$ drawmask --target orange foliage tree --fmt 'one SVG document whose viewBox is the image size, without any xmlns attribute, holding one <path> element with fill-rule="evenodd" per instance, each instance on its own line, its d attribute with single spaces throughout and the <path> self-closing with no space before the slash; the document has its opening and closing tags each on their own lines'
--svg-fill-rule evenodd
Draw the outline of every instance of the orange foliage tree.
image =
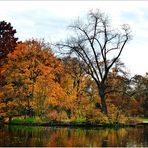
<svg viewBox="0 0 148 148">
<path fill-rule="evenodd" d="M 43 42 L 44 41 L 39 41 L 31 40 L 17 45 L 16 50 L 8 55 L 8 63 L 3 66 L 2 74 L 5 78 L 7 83 L 3 88 L 3 96 L 0 102 L 5 104 L 4 110 L 9 116 L 18 115 L 22 114 L 31 116 L 36 114 L 39 115 L 44 115 L 47 110 L 49 104 L 53 105 L 57 105 L 60 99 L 64 98 L 64 93 L 58 82 L 58 76 L 62 71 L 62 65 L 60 61 L 55 57 L 48 45 Z M 12 103 L 16 108 L 11 109 Z M 10 109 L 11 115 L 7 110 Z"/>
<path fill-rule="evenodd" d="M 64 71 L 65 71 L 62 75 L 61 83 L 60 83 L 62 88 L 64 89 L 65 93 L 64 110 L 67 114 L 69 118 L 73 120 L 82 119 L 86 119 L 88 113 L 89 114 L 95 107 L 95 99 L 97 95 L 97 100 L 98 98 L 98 93 L 96 94 L 94 90 L 94 87 L 92 83 L 93 82 L 90 77 L 90 76 L 86 74 L 83 68 L 85 65 L 76 58 L 66 57 L 65 56 L 62 60 L 64 64 Z"/>
</svg>

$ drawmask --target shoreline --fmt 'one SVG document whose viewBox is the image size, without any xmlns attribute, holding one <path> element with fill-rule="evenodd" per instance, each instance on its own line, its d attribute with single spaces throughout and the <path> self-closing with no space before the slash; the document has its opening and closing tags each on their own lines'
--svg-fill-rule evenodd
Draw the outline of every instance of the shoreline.
<svg viewBox="0 0 148 148">
<path fill-rule="evenodd" d="M 57 122 L 41 123 L 5 123 L 7 122 L 1 124 L 8 125 L 12 125 L 27 126 L 39 126 L 54 127 L 63 127 L 78 128 L 85 128 L 89 129 L 98 128 L 121 128 L 132 127 L 147 126 L 148 126 L 148 123 L 140 123 L 124 124 L 120 123 L 114 124 L 102 124 L 86 123 L 77 123 L 71 122 L 67 123 L 61 122 Z"/>
</svg>

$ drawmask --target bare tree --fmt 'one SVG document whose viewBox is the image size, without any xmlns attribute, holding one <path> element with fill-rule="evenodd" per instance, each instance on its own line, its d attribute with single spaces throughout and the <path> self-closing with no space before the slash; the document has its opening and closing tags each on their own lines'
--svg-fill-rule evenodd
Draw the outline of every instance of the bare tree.
<svg viewBox="0 0 148 148">
<path fill-rule="evenodd" d="M 106 96 L 106 88 L 107 90 L 106 82 L 110 69 L 111 69 L 119 58 L 126 44 L 130 39 L 131 37 L 130 33 L 131 35 L 130 27 L 127 25 L 122 25 L 121 30 L 115 29 L 111 27 L 109 18 L 103 13 L 102 13 L 98 10 L 94 11 L 90 11 L 86 20 L 82 21 L 79 19 L 73 23 L 70 27 L 74 32 L 74 33 L 67 41 L 63 43 L 57 44 L 60 48 L 65 49 L 74 56 L 74 55 L 80 58 L 85 64 L 84 69 L 87 74 L 91 75 L 92 79 L 96 82 L 98 89 L 98 93 L 101 99 L 101 111 L 106 114 L 107 114 Z"/>
</svg>

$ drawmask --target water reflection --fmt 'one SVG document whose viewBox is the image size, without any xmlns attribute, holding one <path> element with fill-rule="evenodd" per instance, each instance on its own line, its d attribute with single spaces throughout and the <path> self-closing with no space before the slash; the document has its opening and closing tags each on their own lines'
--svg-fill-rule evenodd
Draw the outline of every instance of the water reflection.
<svg viewBox="0 0 148 148">
<path fill-rule="evenodd" d="M 133 128 L 124 128 L 116 129 L 102 128 L 95 130 L 97 129 L 92 129 L 86 130 L 88 129 L 72 128 L 67 128 L 39 127 L 17 126 L 5 126 L 0 128 L 0 146 L 20 146 L 18 147 L 25 146 L 34 146 L 43 147 L 41 146 L 48 147 L 56 147 L 60 146 L 71 147 L 75 146 L 76 147 L 87 146 L 92 147 L 118 147 L 116 146 L 124 147 L 128 146 L 129 147 L 134 147 L 132 146 L 141 147 L 148 146 L 148 129 L 147 127 Z"/>
</svg>

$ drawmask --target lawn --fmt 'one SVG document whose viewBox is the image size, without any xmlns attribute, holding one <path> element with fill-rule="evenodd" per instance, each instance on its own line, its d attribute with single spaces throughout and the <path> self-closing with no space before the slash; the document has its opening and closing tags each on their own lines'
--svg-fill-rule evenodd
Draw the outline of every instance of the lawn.
<svg viewBox="0 0 148 148">
<path fill-rule="evenodd" d="M 148 123 L 148 119 L 143 119 L 143 121 L 144 123 Z"/>
</svg>

